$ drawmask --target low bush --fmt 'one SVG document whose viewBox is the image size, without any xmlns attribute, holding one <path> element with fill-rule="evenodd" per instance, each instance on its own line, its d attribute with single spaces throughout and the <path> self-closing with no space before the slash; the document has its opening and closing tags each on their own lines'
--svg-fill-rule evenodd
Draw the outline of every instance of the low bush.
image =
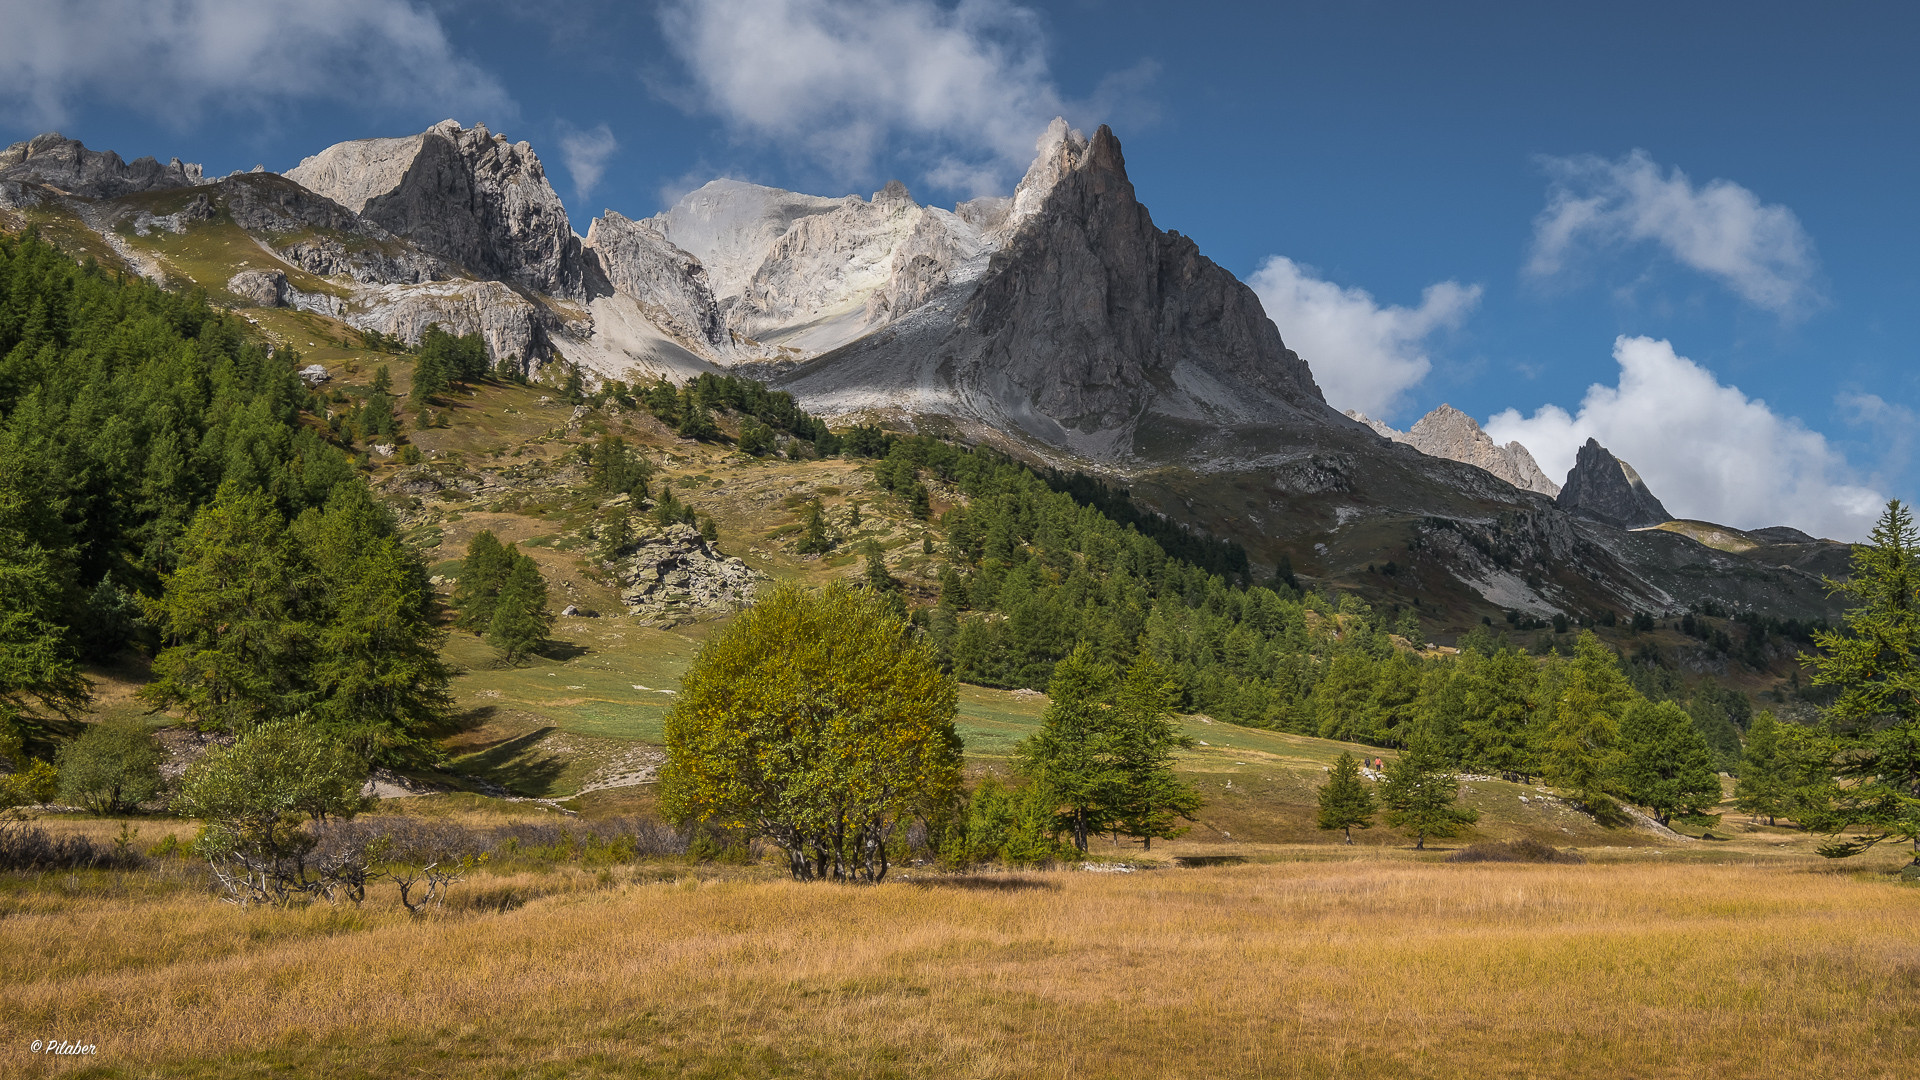
<svg viewBox="0 0 1920 1080">
<path fill-rule="evenodd" d="M 1547 844 L 1529 839 L 1507 842 L 1491 842 L 1475 844 L 1455 852 L 1448 857 L 1447 862 L 1466 863 L 1493 862 L 1579 864 L 1587 860 L 1573 851 L 1560 851 Z"/>
<path fill-rule="evenodd" d="M 121 841 L 111 845 L 97 844 L 87 837 L 78 835 L 55 836 L 24 818 L 0 815 L 0 871 L 23 871 L 34 872 L 94 869 L 140 869 L 146 865 L 146 858 L 130 846 L 131 833 L 124 830 Z"/>
</svg>

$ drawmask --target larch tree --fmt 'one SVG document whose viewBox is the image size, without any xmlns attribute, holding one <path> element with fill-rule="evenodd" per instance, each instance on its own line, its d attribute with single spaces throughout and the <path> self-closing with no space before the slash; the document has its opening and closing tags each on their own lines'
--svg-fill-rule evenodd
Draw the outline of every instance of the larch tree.
<svg viewBox="0 0 1920 1080">
<path fill-rule="evenodd" d="M 1641 699 L 1629 705 L 1621 725 L 1619 741 L 1624 749 L 1619 785 L 1626 798 L 1650 809 L 1662 825 L 1668 825 L 1674 815 L 1704 815 L 1722 800 L 1723 791 L 1710 748 L 1686 711 L 1671 702 L 1652 702 Z"/>
<path fill-rule="evenodd" d="M 1574 658 L 1566 665 L 1559 695 L 1546 730 L 1542 759 L 1544 778 L 1552 785 L 1573 792 L 1577 800 L 1598 816 L 1617 811 L 1611 801 L 1620 762 L 1619 724 L 1634 693 L 1612 653 L 1589 631 L 1582 631 L 1576 642 Z"/>
<path fill-rule="evenodd" d="M 1361 778 L 1358 762 L 1349 751 L 1343 751 L 1330 772 L 1328 780 L 1318 791 L 1318 806 L 1317 825 L 1322 830 L 1343 830 L 1346 844 L 1353 844 L 1352 828 L 1370 829 L 1373 825 L 1377 807 L 1374 795 Z"/>
<path fill-rule="evenodd" d="M 1785 812 L 1785 793 L 1782 774 L 1780 725 L 1771 711 L 1762 711 L 1754 719 L 1748 731 L 1735 792 L 1736 806 L 1742 812 L 1756 818 L 1765 817 L 1769 826 L 1776 825 L 1776 818 Z"/>
<path fill-rule="evenodd" d="M 1045 778 L 1059 802 L 1056 820 L 1059 828 L 1069 833 L 1077 850 L 1086 852 L 1090 835 L 1108 831 L 1119 823 L 1118 797 L 1125 781 L 1118 760 L 1118 749 L 1113 716 L 1116 673 L 1112 666 L 1098 661 L 1084 642 L 1055 666 L 1048 688 L 1049 701 L 1039 731 L 1022 742 L 1015 752 L 1022 769 L 1031 776 Z"/>
<path fill-rule="evenodd" d="M 1121 681 L 1113 715 L 1113 743 L 1119 775 L 1116 812 L 1117 831 L 1142 840 L 1144 850 L 1150 850 L 1153 839 L 1175 837 L 1187 831 L 1178 821 L 1191 821 L 1203 802 L 1192 786 L 1174 776 L 1173 751 L 1192 747 L 1194 741 L 1172 722 L 1179 691 L 1172 673 L 1149 654 L 1143 652 L 1129 667 Z"/>
<path fill-rule="evenodd" d="M 548 608 L 548 591 L 537 564 L 531 557 L 518 553 L 513 545 L 508 545 L 509 568 L 496 599 L 492 618 L 486 630 L 486 641 L 500 652 L 506 663 L 514 664 L 538 651 L 547 641 L 554 619 Z"/>
<path fill-rule="evenodd" d="M 1856 603 L 1842 618 L 1843 629 L 1814 634 L 1819 653 L 1806 659 L 1816 685 L 1834 687 L 1838 695 L 1825 714 L 1840 744 L 1833 771 L 1838 784 L 1833 810 L 1832 839 L 1820 849 L 1828 857 L 1849 857 L 1890 839 L 1910 842 L 1915 863 L 1920 865 L 1920 534 L 1906 505 L 1892 499 L 1872 531 L 1869 544 L 1854 546 L 1849 579 L 1829 584 L 1829 590 Z"/>
<path fill-rule="evenodd" d="M 453 600 L 457 615 L 455 624 L 478 635 L 483 634 L 491 623 L 498 594 L 512 565 L 507 550 L 490 530 L 483 530 L 469 541 Z"/>
<path fill-rule="evenodd" d="M 1435 753 L 1420 740 L 1416 740 L 1388 765 L 1379 796 L 1386 807 L 1386 821 L 1389 826 L 1403 830 L 1415 837 L 1415 850 L 1423 850 L 1426 838 L 1450 838 L 1478 820 L 1478 811 L 1458 805 L 1459 782 Z"/>
</svg>

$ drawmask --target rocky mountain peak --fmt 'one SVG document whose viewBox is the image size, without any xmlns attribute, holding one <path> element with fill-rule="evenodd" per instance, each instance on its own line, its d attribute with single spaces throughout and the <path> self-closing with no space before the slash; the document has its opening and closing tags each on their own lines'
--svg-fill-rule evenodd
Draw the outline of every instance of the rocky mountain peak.
<svg viewBox="0 0 1920 1080">
<path fill-rule="evenodd" d="M 1036 143 L 1036 156 L 1029 169 L 1016 188 L 1012 200 L 1009 222 L 1016 223 L 1039 212 L 1047 197 L 1062 178 L 1078 168 L 1087 151 L 1088 141 L 1079 131 L 1071 129 L 1063 117 L 1055 117 Z"/>
<path fill-rule="evenodd" d="M 486 276 L 498 277 L 549 295 L 578 300 L 587 293 L 586 263 L 560 200 L 545 175 L 543 165 L 527 142 L 511 143 L 479 123 L 470 129 L 448 119 L 415 136 L 345 142 L 306 159 L 285 175 L 306 188 L 331 199 L 423 249 Z"/>
<path fill-rule="evenodd" d="M 1515 440 L 1501 446 L 1488 437 L 1473 418 L 1444 402 L 1412 426 L 1407 441 L 1417 449 L 1432 456 L 1443 457 L 1480 467 L 1516 487 L 1556 497 L 1561 489 L 1544 474 L 1526 447 Z"/>
<path fill-rule="evenodd" d="M 142 157 L 128 164 L 115 151 L 91 151 L 80 142 L 57 133 L 45 133 L 0 151 L 0 180 L 44 185 L 64 194 L 94 199 L 109 198 L 138 192 L 195 186 L 205 182 L 201 165 L 183 163 L 176 157 L 163 166 L 154 157 Z"/>
<path fill-rule="evenodd" d="M 1665 523 L 1673 518 L 1628 463 L 1617 458 L 1592 437 L 1578 451 L 1576 462 L 1556 500 L 1561 509 L 1626 528 L 1639 528 Z"/>
</svg>

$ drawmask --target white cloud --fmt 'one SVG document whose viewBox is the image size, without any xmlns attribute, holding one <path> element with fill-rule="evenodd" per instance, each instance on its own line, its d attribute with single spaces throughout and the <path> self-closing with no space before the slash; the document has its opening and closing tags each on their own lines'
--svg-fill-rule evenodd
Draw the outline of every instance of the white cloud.
<svg viewBox="0 0 1920 1080">
<path fill-rule="evenodd" d="M 1576 414 L 1548 404 L 1526 418 L 1513 408 L 1491 417 L 1484 429 L 1498 442 L 1521 441 L 1548 475 L 1559 480 L 1572 468 L 1578 447 L 1591 437 L 1631 464 L 1672 514 L 1747 529 L 1783 524 L 1842 540 L 1863 539 L 1885 502 L 1880 494 L 1858 483 L 1844 458 L 1821 434 L 1718 381 L 1712 372 L 1675 352 L 1669 341 L 1624 336 L 1616 339 L 1613 355 L 1620 367 L 1617 386 L 1590 385 Z"/>
<path fill-rule="evenodd" d="M 1562 273 L 1587 245 L 1606 247 L 1653 241 L 1683 265 L 1719 280 L 1748 303 L 1790 319 L 1822 302 L 1814 283 L 1817 262 L 1814 246 L 1795 214 L 1782 204 L 1763 204 L 1751 190 L 1721 178 L 1696 188 L 1678 167 L 1665 174 L 1646 152 L 1637 149 L 1616 161 L 1590 155 L 1543 159 L 1551 177 L 1547 206 L 1536 219 L 1528 273 L 1541 279 Z"/>
<path fill-rule="evenodd" d="M 260 111 L 277 102 L 304 99 L 335 100 L 375 106 L 482 111 L 497 119 L 511 118 L 513 104 L 496 80 L 456 54 L 436 16 L 424 5 L 402 0 L 15 0 L 0 0 L 0 103 L 19 112 L 30 124 L 61 124 L 80 100 L 102 100 L 146 111 L 164 120 L 185 121 L 208 107 Z"/>
<path fill-rule="evenodd" d="M 1274 255 L 1248 281 L 1288 346 L 1307 361 L 1328 402 L 1339 410 L 1356 409 L 1380 420 L 1390 416 L 1403 402 L 1407 390 L 1420 382 L 1432 367 L 1422 343 L 1437 330 L 1458 327 L 1481 297 L 1481 287 L 1446 281 L 1427 287 L 1418 308 L 1379 305 L 1368 292 L 1322 280 L 1288 258 Z"/>
<path fill-rule="evenodd" d="M 1035 138 L 1052 117 L 1068 110 L 1049 76 L 1039 15 L 1007 0 L 962 0 L 953 8 L 923 0 L 670 0 L 660 15 L 669 41 L 693 76 L 696 106 L 720 115 L 739 133 L 799 153 L 843 179 L 866 178 L 896 135 L 932 149 L 924 163 L 925 175 L 937 184 L 999 192 L 1031 162 Z"/>
<path fill-rule="evenodd" d="M 563 161 L 573 179 L 576 196 L 583 201 L 589 196 L 604 174 L 606 163 L 618 148 L 618 144 L 608 125 L 603 123 L 584 131 L 564 130 L 559 139 L 559 147 Z"/>
</svg>

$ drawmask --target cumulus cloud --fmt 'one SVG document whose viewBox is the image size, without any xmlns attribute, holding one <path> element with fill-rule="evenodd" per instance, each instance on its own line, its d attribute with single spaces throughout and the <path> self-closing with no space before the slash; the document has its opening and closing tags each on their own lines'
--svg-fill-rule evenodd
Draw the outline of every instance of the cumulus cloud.
<svg viewBox="0 0 1920 1080">
<path fill-rule="evenodd" d="M 1863 539 L 1885 501 L 1880 494 L 1858 482 L 1845 459 L 1822 434 L 1719 381 L 1711 371 L 1676 353 L 1668 341 L 1621 336 L 1613 347 L 1620 374 L 1616 386 L 1591 385 L 1575 414 L 1548 404 L 1527 418 L 1512 408 L 1491 417 L 1484 428 L 1497 442 L 1520 441 L 1550 477 L 1561 478 L 1572 468 L 1578 447 L 1591 436 L 1633 466 L 1672 514 L 1746 529 L 1784 524 L 1845 541 Z"/>
<path fill-rule="evenodd" d="M 0 100 L 33 124 L 63 123 L 76 103 L 98 99 L 143 110 L 167 120 L 184 121 L 207 107 L 260 110 L 288 100 L 317 99 L 387 107 L 477 110 L 503 120 L 513 113 L 512 102 L 496 80 L 456 54 L 437 17 L 425 5 L 404 0 L 159 0 L 0 0 Z"/>
<path fill-rule="evenodd" d="M 564 130 L 559 139 L 559 146 L 563 162 L 573 179 L 576 196 L 582 200 L 586 199 L 602 178 L 607 162 L 618 148 L 618 144 L 608 125 L 602 123 L 589 130 Z"/>
<path fill-rule="evenodd" d="M 1717 279 L 1748 303 L 1791 319 L 1821 302 L 1814 281 L 1817 264 L 1813 243 L 1793 211 L 1780 204 L 1763 204 L 1751 190 L 1721 178 L 1697 188 L 1678 167 L 1665 172 L 1644 151 L 1636 150 L 1615 161 L 1591 155 L 1543 159 L 1551 179 L 1547 205 L 1536 219 L 1528 274 L 1541 279 L 1559 274 L 1588 249 L 1653 243 L 1683 265 Z"/>
<path fill-rule="evenodd" d="M 866 177 L 895 136 L 934 148 L 924 166 L 927 177 L 940 185 L 983 192 L 1001 189 L 1031 162 L 1035 138 L 1052 117 L 1068 111 L 1048 72 L 1039 15 L 1007 0 L 963 0 L 951 8 L 926 0 L 669 0 L 660 15 L 668 40 L 693 77 L 693 106 L 716 113 L 743 136 L 775 143 L 846 179 Z"/>
<path fill-rule="evenodd" d="M 1425 377 L 1432 367 L 1423 342 L 1437 330 L 1458 327 L 1481 296 L 1482 288 L 1448 281 L 1428 286 L 1418 307 L 1382 306 L 1363 289 L 1343 287 L 1316 277 L 1309 269 L 1281 256 L 1273 256 L 1248 281 L 1289 347 L 1305 358 L 1329 403 L 1339 410 L 1356 409 L 1378 419 L 1389 417 L 1403 402 L 1407 391 Z"/>
</svg>

